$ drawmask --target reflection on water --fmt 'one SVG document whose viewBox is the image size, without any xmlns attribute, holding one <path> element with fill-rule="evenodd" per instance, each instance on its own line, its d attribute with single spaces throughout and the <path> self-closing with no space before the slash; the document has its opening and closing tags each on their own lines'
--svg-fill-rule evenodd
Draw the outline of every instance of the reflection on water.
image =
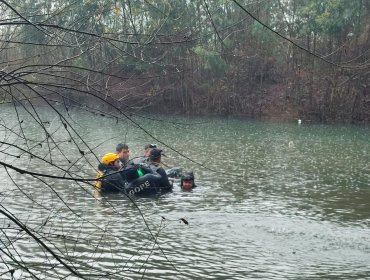
<svg viewBox="0 0 370 280">
<path fill-rule="evenodd" d="M 9 170 L 0 169 L 1 187 L 1 205 L 13 214 L 41 240 L 52 247 L 68 263 L 89 279 L 355 279 L 370 278 L 370 245 L 369 130 L 361 127 L 283 124 L 267 124 L 236 120 L 196 119 L 198 120 L 179 119 L 159 122 L 137 119 L 142 126 L 164 142 L 194 160 L 218 172 L 212 172 L 189 161 L 167 147 L 164 162 L 170 166 L 181 166 L 186 170 L 194 170 L 199 187 L 190 192 L 181 192 L 177 181 L 173 192 L 158 198 L 142 198 L 132 201 L 123 194 L 112 194 L 101 198 L 90 185 L 46 178 L 39 179 Z M 144 144 L 154 141 L 149 136 L 126 122 L 121 123 L 79 112 L 71 112 L 72 117 L 79 122 L 75 127 L 91 150 L 79 139 L 73 144 L 57 120 L 44 113 L 41 118 L 52 120 L 46 129 L 53 132 L 55 143 L 43 138 L 37 125 L 29 124 L 26 136 L 42 143 L 31 148 L 40 158 L 32 158 L 24 152 L 19 159 L 7 154 L 19 155 L 19 150 L 1 144 L 0 160 L 36 172 L 65 175 L 63 171 L 45 162 L 51 160 L 75 176 L 94 178 L 97 159 L 91 152 L 98 156 L 113 150 L 117 142 L 127 142 L 131 149 L 131 157 L 142 155 Z M 3 231 L 1 248 L 8 265 L 0 264 L 0 274 L 21 262 L 27 264 L 33 274 L 42 279 L 59 279 L 62 274 L 69 279 L 76 278 L 30 237 L 2 216 L 1 220 Z M 3 142 L 13 142 L 24 146 L 20 139 L 3 129 L 0 133 Z M 18 268 L 15 274 L 20 280 L 30 274 Z M 12 261 L 8 256 L 10 251 L 15 257 Z M 81 155 L 80 150 L 84 150 L 85 158 Z M 188 124 L 172 124 L 166 121 Z M 188 226 L 181 219 L 188 221 Z"/>
</svg>

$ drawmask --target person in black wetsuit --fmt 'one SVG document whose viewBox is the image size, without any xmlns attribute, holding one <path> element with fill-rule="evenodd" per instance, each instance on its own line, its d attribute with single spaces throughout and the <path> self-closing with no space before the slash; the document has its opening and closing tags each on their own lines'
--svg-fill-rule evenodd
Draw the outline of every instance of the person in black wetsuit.
<svg viewBox="0 0 370 280">
<path fill-rule="evenodd" d="M 151 150 L 158 147 L 157 146 L 156 144 L 147 144 L 146 146 L 145 144 L 144 151 L 144 156 L 145 158 L 149 158 Z"/>
<path fill-rule="evenodd" d="M 146 144 L 144 147 L 144 155 L 138 157 L 134 159 L 133 160 L 134 163 L 139 164 L 149 164 L 149 160 L 150 152 L 153 148 L 157 148 L 157 145 L 155 144 Z"/>
<path fill-rule="evenodd" d="M 162 153 L 162 150 L 157 148 L 153 148 L 150 152 L 149 161 L 149 165 L 151 169 L 161 175 L 161 179 L 159 183 L 159 184 L 161 188 L 161 192 L 167 192 L 172 190 L 172 185 L 169 180 L 165 170 L 160 166 Z"/>
<path fill-rule="evenodd" d="M 194 176 L 193 172 L 185 172 L 181 177 L 181 179 L 180 186 L 183 191 L 189 191 L 197 187 L 195 184 L 194 180 Z"/>
<path fill-rule="evenodd" d="M 116 152 L 119 157 L 122 167 L 126 167 L 129 160 L 130 153 L 128 145 L 126 144 L 119 143 L 116 147 Z"/>
<path fill-rule="evenodd" d="M 102 192 L 118 192 L 124 190 L 125 182 L 119 171 L 121 167 L 120 161 L 118 155 L 113 153 L 107 153 L 101 158 L 101 162 L 98 167 L 97 179 L 103 177 L 101 180 L 97 180 L 96 185 L 95 185 L 98 190 Z"/>
</svg>

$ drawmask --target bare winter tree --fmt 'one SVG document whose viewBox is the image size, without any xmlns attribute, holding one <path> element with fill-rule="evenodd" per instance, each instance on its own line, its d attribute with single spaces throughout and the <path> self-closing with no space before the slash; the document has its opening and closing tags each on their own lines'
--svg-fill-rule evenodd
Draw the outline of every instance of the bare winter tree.
<svg viewBox="0 0 370 280">
<path fill-rule="evenodd" d="M 146 28 L 147 22 L 142 16 L 134 16 L 130 2 L 102 3 L 98 1 L 23 1 L 1 1 L 0 7 L 2 16 L 0 23 L 1 56 L 0 95 L 2 110 L 0 122 L 0 160 L 2 180 L 0 210 L 1 218 L 0 249 L 1 255 L 0 274 L 2 278 L 62 279 L 71 277 L 86 279 L 121 279 L 127 276 L 128 270 L 144 278 L 147 263 L 153 251 L 159 249 L 163 258 L 176 271 L 175 267 L 157 242 L 166 219 L 160 217 L 160 224 L 149 225 L 138 207 L 138 213 L 145 225 L 142 251 L 123 252 L 114 249 L 127 241 L 123 232 L 113 232 L 108 223 L 103 225 L 95 222 L 91 213 L 84 213 L 84 207 L 72 201 L 89 198 L 109 209 L 116 219 L 123 219 L 124 215 L 114 204 L 93 195 L 95 170 L 99 159 L 97 149 L 110 138 L 93 143 L 86 141 L 79 128 L 81 122 L 70 113 L 76 109 L 85 111 L 93 117 L 110 119 L 114 122 L 127 122 L 139 128 L 140 124 L 132 118 L 133 114 L 145 108 L 157 94 L 152 86 L 152 81 L 169 72 L 178 71 L 177 66 L 164 63 L 165 53 L 154 53 L 155 45 L 171 45 L 175 43 L 172 38 L 163 38 L 157 35 L 161 27 L 157 27 L 148 35 L 136 27 Z M 141 74 L 139 67 L 155 68 L 146 77 Z M 67 195 L 60 187 L 75 188 Z M 106 267 L 100 259 L 111 258 Z M 137 268 L 132 269 L 131 259 L 135 259 Z M 70 197 L 76 192 L 86 198 Z M 15 201 L 19 201 L 20 205 L 11 205 Z M 130 197 L 126 199 L 136 205 Z"/>
</svg>

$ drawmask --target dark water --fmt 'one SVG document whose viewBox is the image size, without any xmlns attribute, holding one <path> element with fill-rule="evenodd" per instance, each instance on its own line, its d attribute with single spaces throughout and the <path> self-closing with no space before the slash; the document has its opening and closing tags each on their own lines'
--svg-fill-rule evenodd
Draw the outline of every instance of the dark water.
<svg viewBox="0 0 370 280">
<path fill-rule="evenodd" d="M 49 246 L 65 262 L 89 279 L 370 279 L 370 129 L 362 127 L 303 124 L 273 124 L 236 120 L 162 118 L 158 121 L 135 117 L 133 119 L 158 140 L 153 139 L 132 123 L 92 115 L 88 113 L 72 111 L 63 121 L 54 112 L 37 109 L 47 131 L 52 136 L 47 138 L 45 132 L 26 112 L 21 112 L 23 132 L 29 140 L 26 145 L 14 111 L 9 107 L 2 107 L 0 113 L 0 161 L 31 171 L 57 175 L 66 174 L 46 160 L 79 176 L 93 179 L 98 162 L 92 152 L 99 157 L 106 152 L 111 152 L 119 141 L 129 143 L 132 157 L 142 155 L 144 144 L 160 140 L 171 147 L 164 147 L 167 153 L 164 163 L 170 166 L 181 166 L 185 169 L 194 171 L 199 187 L 190 192 L 181 192 L 177 182 L 173 192 L 156 199 L 141 198 L 133 202 L 120 193 L 102 198 L 95 194 L 92 187 L 86 184 L 46 178 L 37 178 L 0 168 L 0 196 L 1 210 L 10 212 L 32 231 L 34 236 Z M 76 278 L 41 245 L 2 214 L 0 220 L 1 229 L 1 252 L 0 275 L 14 267 L 16 279 L 31 279 L 25 267 L 40 279 Z M 41 157 L 33 158 L 8 144 L 15 143 Z M 174 152 L 171 148 L 207 167 L 202 167 Z M 70 121 L 66 129 L 62 122 Z"/>
</svg>

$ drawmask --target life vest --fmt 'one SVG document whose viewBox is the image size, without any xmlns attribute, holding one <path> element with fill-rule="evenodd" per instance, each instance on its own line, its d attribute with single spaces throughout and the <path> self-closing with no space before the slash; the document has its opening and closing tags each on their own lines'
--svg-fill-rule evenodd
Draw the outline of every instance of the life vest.
<svg viewBox="0 0 370 280">
<path fill-rule="evenodd" d="M 96 180 L 95 185 L 96 188 L 100 190 L 102 187 L 102 181 L 100 180 Z M 98 179 L 104 176 L 104 173 L 102 171 L 98 171 L 96 175 L 96 179 Z"/>
</svg>

